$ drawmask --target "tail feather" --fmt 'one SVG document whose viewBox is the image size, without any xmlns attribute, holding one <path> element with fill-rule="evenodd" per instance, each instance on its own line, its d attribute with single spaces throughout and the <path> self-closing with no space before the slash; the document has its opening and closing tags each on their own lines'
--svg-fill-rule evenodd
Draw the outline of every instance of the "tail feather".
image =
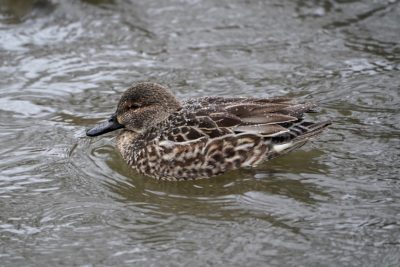
<svg viewBox="0 0 400 267">
<path fill-rule="evenodd" d="M 297 149 L 304 145 L 310 138 L 320 134 L 325 128 L 332 123 L 329 121 L 326 121 L 317 123 L 305 122 L 301 122 L 297 124 L 292 125 L 289 129 L 289 133 L 286 133 L 280 136 L 275 137 L 271 139 L 271 146 L 273 153 L 270 153 L 268 158 L 270 159 L 289 152 L 293 150 Z"/>
<path fill-rule="evenodd" d="M 297 136 L 292 140 L 295 141 L 295 142 L 301 140 L 308 139 L 321 133 L 325 128 L 331 124 L 331 121 L 323 121 L 325 122 L 314 123 L 307 125 L 309 126 L 303 127 L 305 128 L 305 132 Z"/>
</svg>

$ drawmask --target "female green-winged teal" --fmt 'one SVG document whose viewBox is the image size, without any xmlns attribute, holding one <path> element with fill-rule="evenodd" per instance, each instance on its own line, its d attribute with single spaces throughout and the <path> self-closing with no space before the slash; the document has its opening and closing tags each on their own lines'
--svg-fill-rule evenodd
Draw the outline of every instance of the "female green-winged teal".
<svg viewBox="0 0 400 267">
<path fill-rule="evenodd" d="M 211 177 L 237 168 L 256 165 L 262 161 L 267 160 L 288 152 L 305 144 L 310 138 L 319 134 L 329 125 L 329 121 L 316 123 L 303 121 L 303 113 L 312 112 L 315 105 L 311 103 L 298 104 L 287 98 L 251 98 L 231 97 L 227 98 L 219 97 L 205 97 L 193 99 L 180 103 L 166 87 L 155 83 L 143 82 L 128 88 L 123 94 L 118 104 L 116 111 L 109 120 L 96 126 L 87 132 L 87 136 L 95 136 L 119 129 L 123 129 L 117 137 L 117 146 L 124 159 L 140 173 L 155 178 L 165 180 L 184 180 Z"/>
</svg>

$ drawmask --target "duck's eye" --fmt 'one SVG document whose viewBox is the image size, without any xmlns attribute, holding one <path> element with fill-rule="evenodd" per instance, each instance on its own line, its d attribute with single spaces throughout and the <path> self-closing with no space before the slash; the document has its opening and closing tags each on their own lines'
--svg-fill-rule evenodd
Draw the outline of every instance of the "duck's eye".
<svg viewBox="0 0 400 267">
<path fill-rule="evenodd" d="M 137 103 L 132 103 L 128 105 L 128 109 L 136 109 L 141 107 L 141 105 Z"/>
</svg>

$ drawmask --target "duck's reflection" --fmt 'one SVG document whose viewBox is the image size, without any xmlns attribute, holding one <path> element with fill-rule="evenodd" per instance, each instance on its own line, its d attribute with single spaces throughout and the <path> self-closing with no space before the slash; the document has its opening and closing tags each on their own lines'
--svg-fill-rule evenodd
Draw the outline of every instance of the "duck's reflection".
<svg viewBox="0 0 400 267">
<path fill-rule="evenodd" d="M 311 182 L 307 175 L 314 177 L 327 171 L 327 167 L 315 160 L 323 153 L 315 150 L 294 152 L 280 159 L 267 162 L 255 169 L 242 169 L 209 179 L 180 182 L 173 182 L 159 181 L 139 175 L 125 163 L 116 150 L 110 148 L 102 153 L 108 153 L 106 163 L 108 168 L 107 173 L 110 178 L 103 183 L 111 191 L 114 198 L 124 203 L 143 206 L 167 214 L 178 214 L 213 220 L 235 221 L 250 218 L 265 220 L 275 226 L 286 228 L 295 233 L 299 232 L 298 227 L 292 225 L 285 214 L 289 214 L 294 211 L 293 217 L 300 216 L 303 211 L 307 211 L 328 195 L 318 185 Z"/>
</svg>

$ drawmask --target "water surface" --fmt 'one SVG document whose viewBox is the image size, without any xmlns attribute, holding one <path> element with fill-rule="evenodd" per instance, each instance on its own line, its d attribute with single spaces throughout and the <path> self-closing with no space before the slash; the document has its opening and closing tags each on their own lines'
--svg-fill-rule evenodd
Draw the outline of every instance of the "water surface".
<svg viewBox="0 0 400 267">
<path fill-rule="evenodd" d="M 223 266 L 398 266 L 400 259 L 399 105 L 400 101 L 400 1 L 393 0 L 233 1 L 136 1 L 90 0 L 84 1 L 0 0 L 0 266 Z M 126 165 L 114 147 L 115 134 L 93 139 L 85 138 L 85 129 L 112 114 L 121 92 L 132 83 L 149 80 L 169 85 L 180 99 L 207 95 L 288 96 L 319 103 L 322 112 L 314 116 L 320 120 L 331 119 L 335 123 L 324 135 L 298 151 L 263 164 L 256 168 L 234 171 L 214 179 L 182 183 L 160 182 L 140 176 Z"/>
</svg>

